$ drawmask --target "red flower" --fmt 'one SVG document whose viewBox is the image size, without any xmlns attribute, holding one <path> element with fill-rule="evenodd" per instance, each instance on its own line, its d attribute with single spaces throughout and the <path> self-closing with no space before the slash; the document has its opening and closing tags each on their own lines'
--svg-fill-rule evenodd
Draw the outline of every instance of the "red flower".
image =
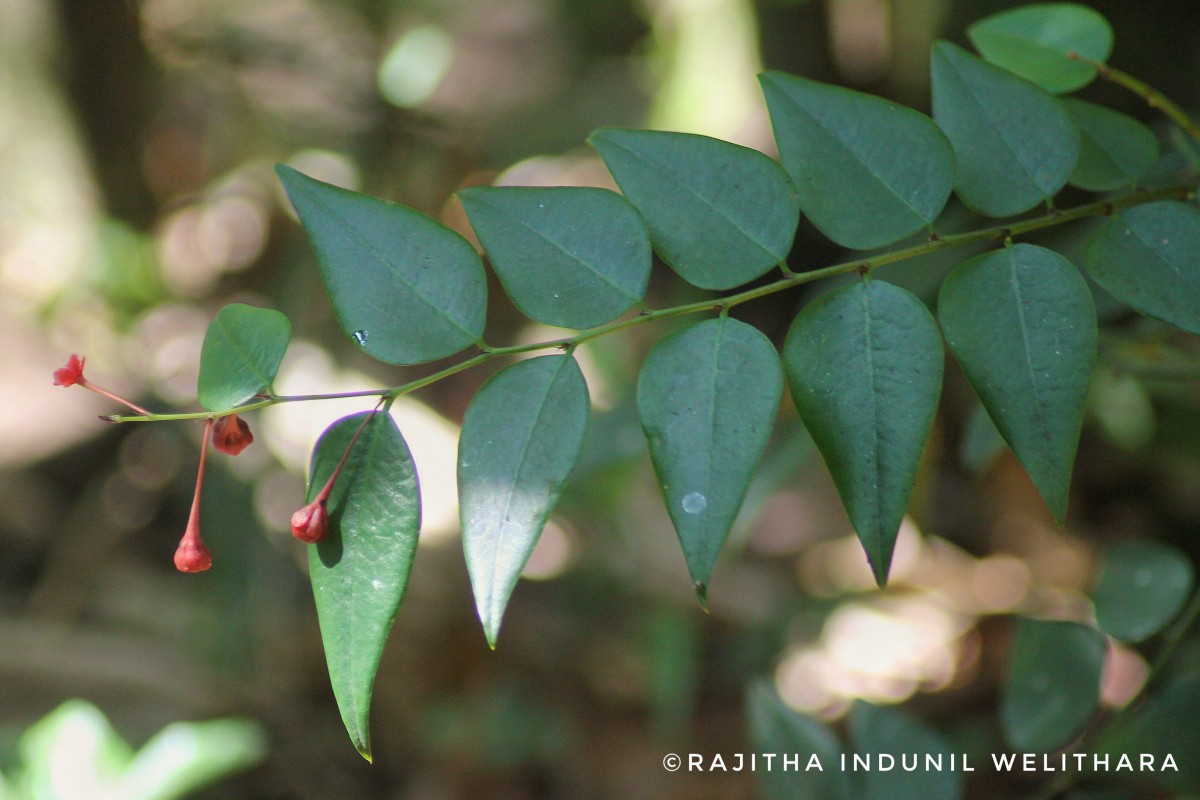
<svg viewBox="0 0 1200 800">
<path fill-rule="evenodd" d="M 208 570 L 212 565 L 212 555 L 199 536 L 198 530 L 189 526 L 188 530 L 182 538 L 174 555 L 174 563 L 179 572 L 190 573 L 199 572 Z"/>
<path fill-rule="evenodd" d="M 320 541 L 325 537 L 328 527 L 328 515 L 326 503 L 326 493 L 322 492 L 318 499 L 296 511 L 291 517 L 291 531 L 296 538 L 307 543 L 315 543 Z"/>
<path fill-rule="evenodd" d="M 202 442 L 195 492 L 187 526 L 174 555 L 174 563 L 179 572 L 192 573 L 208 570 L 212 565 L 212 556 L 200 537 L 199 522 L 201 498 L 209 435 L 214 422 L 210 417 L 206 422 L 206 430 Z"/>
<path fill-rule="evenodd" d="M 71 354 L 66 365 L 63 367 L 54 371 L 53 375 L 54 379 L 54 385 L 67 387 L 72 385 L 85 383 L 83 375 L 83 369 L 86 358 L 82 358 L 74 354 Z"/>
<path fill-rule="evenodd" d="M 219 450 L 234 457 L 255 441 L 247 423 L 234 414 L 216 419 L 212 434 L 212 444 Z"/>
</svg>

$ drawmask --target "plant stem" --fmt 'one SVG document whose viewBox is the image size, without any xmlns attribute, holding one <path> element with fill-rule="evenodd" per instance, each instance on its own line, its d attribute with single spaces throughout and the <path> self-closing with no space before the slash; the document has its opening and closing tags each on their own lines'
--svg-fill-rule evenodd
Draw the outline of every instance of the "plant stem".
<svg viewBox="0 0 1200 800">
<path fill-rule="evenodd" d="M 657 310 L 645 310 L 634 316 L 582 331 L 573 336 L 526 344 L 489 348 L 470 358 L 424 377 L 393 388 L 340 393 L 283 396 L 271 395 L 233 409 L 216 412 L 199 412 L 101 417 L 110 422 L 149 422 L 214 418 L 263 408 L 282 403 L 370 396 L 380 396 L 390 401 L 453 375 L 497 358 L 546 349 L 566 349 L 618 331 L 665 319 L 709 311 L 724 311 L 744 303 L 829 277 L 856 272 L 868 273 L 879 267 L 908 260 L 965 244 L 991 240 L 1000 241 L 1090 217 L 1110 215 L 1126 208 L 1168 199 L 1190 199 L 1197 188 L 1193 185 L 1178 185 L 1150 190 L 1140 190 L 1116 199 L 1100 201 L 1015 222 L 962 233 L 943 236 L 909 247 L 801 273 L 792 273 L 776 281 L 730 295 Z"/>
<path fill-rule="evenodd" d="M 1157 90 L 1142 81 L 1127 73 L 1103 63 L 1095 61 L 1077 53 L 1068 53 L 1069 58 L 1083 62 L 1094 68 L 1102 78 L 1121 86 L 1141 97 L 1152 108 L 1160 110 L 1196 141 L 1200 141 L 1200 126 L 1177 104 Z"/>
</svg>

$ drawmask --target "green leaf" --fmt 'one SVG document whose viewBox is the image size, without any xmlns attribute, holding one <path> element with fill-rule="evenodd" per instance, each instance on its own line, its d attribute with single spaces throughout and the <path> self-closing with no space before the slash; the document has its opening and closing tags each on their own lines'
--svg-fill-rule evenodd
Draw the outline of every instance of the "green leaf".
<svg viewBox="0 0 1200 800">
<path fill-rule="evenodd" d="M 1096 752 L 1109 755 L 1110 770 L 1119 770 L 1122 756 L 1133 761 L 1130 772 L 1137 769 L 1140 754 L 1152 754 L 1158 774 L 1154 777 L 1163 784 L 1177 789 L 1194 791 L 1200 783 L 1200 727 L 1195 724 L 1200 715 L 1200 677 L 1193 668 L 1174 678 L 1129 714 L 1121 724 L 1107 727 L 1096 746 Z M 1169 756 L 1175 764 L 1174 769 L 1161 768 Z"/>
<path fill-rule="evenodd" d="M 24 768 L 16 780 L 17 790 L 23 797 L 56 800 L 63 797 L 113 797 L 112 792 L 133 756 L 133 751 L 100 710 L 87 701 L 75 699 L 66 701 L 26 730 L 19 740 L 19 748 Z"/>
<path fill-rule="evenodd" d="M 932 52 L 933 118 L 952 141 L 958 167 L 954 187 L 965 204 L 986 216 L 1000 217 L 1021 213 L 1051 198 L 1065 185 L 1075 166 L 1080 151 L 1080 135 L 1064 106 L 1046 91 L 947 42 L 937 42 Z"/>
<path fill-rule="evenodd" d="M 481 344 L 486 312 L 486 278 L 480 258 L 473 247 L 458 234 L 417 211 L 317 181 L 283 164 L 275 168 L 314 248 L 337 319 L 348 336 L 373 357 L 391 364 L 417 364 L 448 356 L 472 344 Z"/>
<path fill-rule="evenodd" d="M 404 593 L 415 552 L 420 522 L 420 503 L 416 470 L 407 446 L 389 413 L 369 412 L 341 418 L 327 429 L 314 448 L 307 501 L 313 501 L 333 472 L 365 418 L 372 415 L 350 453 L 328 501 L 329 532 L 321 542 L 308 546 L 310 573 L 332 687 L 347 731 L 359 752 L 370 761 L 369 709 L 375 675 L 389 630 Z"/>
<path fill-rule="evenodd" d="M 208 327 L 202 347 L 198 383 L 198 395 L 201 406 L 209 411 L 222 411 L 230 409 L 260 394 L 269 392 L 289 342 L 292 327 L 286 316 L 277 311 L 240 304 L 230 304 L 221 309 Z"/>
<path fill-rule="evenodd" d="M 1108 108 L 1075 98 L 1065 98 L 1063 102 L 1081 133 L 1081 148 L 1078 162 L 1070 178 L 1071 184 L 1090 191 L 1108 191 L 1134 184 L 1154 166 L 1158 159 L 1159 149 L 1156 137 L 1146 126 L 1131 117 Z"/>
<path fill-rule="evenodd" d="M 764 72 L 759 78 L 769 109 L 781 159 L 796 186 L 801 210 L 821 232 L 840 245 L 863 250 L 889 245 L 921 229 L 930 227 L 950 195 L 955 171 L 953 151 L 948 140 L 929 118 L 911 109 L 877 97 L 777 72 Z"/>
<path fill-rule="evenodd" d="M 458 192 L 473 228 L 505 288 L 519 309 L 531 318 L 552 325 L 576 328 L 596 327 L 617 317 L 644 298 L 651 267 L 651 247 L 644 223 L 634 208 L 620 195 L 604 189 L 580 187 L 472 187 Z"/>
<path fill-rule="evenodd" d="M 1200 208 L 1178 201 L 1164 201 L 1131 208 L 1115 216 L 1094 236 L 1087 249 L 1085 264 L 1090 275 L 1106 291 L 1132 308 L 1194 334 L 1200 335 Z"/>
<path fill-rule="evenodd" d="M 183 797 L 228 775 L 248 768 L 262 761 L 267 755 L 266 733 L 260 726 L 250 719 L 227 718 L 201 722 L 178 722 L 167 726 L 152 737 L 136 755 L 121 778 L 120 785 L 112 796 L 128 800 L 172 800 Z"/>
<path fill-rule="evenodd" d="M 769 767 L 764 763 L 757 764 L 756 773 L 764 785 L 765 795 L 773 800 L 850 800 L 852 795 L 846 773 L 840 769 L 841 748 L 831 731 L 821 722 L 796 712 L 785 705 L 769 684 L 758 681 L 747 692 L 747 713 L 749 736 L 753 751 L 758 754 L 775 754 L 775 759 Z M 800 758 L 798 767 L 783 770 L 784 755 Z M 822 768 L 805 769 L 814 755 Z"/>
<path fill-rule="evenodd" d="M 795 318 L 784 348 L 784 365 L 792 395 L 801 416 L 823 456 L 881 587 L 885 586 L 894 544 L 914 484 L 918 463 L 933 420 L 940 391 L 944 358 L 940 331 L 925 306 L 907 291 L 881 281 L 863 281 L 814 300 Z"/>
<path fill-rule="evenodd" d="M 554 355 L 518 362 L 492 377 L 476 394 L 465 414 L 459 446 L 458 479 L 464 548 L 478 612 L 489 643 L 494 648 L 507 602 L 580 453 L 589 416 L 589 398 L 586 383 L 572 355 Z"/>
<path fill-rule="evenodd" d="M 705 603 L 706 590 L 715 564 L 745 496 L 755 468 L 767 444 L 782 394 L 783 379 L 776 350 L 763 334 L 747 324 L 726 317 L 695 324 L 665 337 L 649 353 L 639 376 L 636 402 L 663 494 L 701 603 Z"/>
<path fill-rule="evenodd" d="M 642 213 L 655 247 L 661 258 L 685 280 L 702 289 L 723 290 L 737 287 L 764 274 L 788 257 L 800 214 L 791 180 L 777 163 L 760 152 L 709 137 L 683 133 L 607 128 L 595 131 L 588 140 L 599 153 L 626 197 Z"/>
<path fill-rule="evenodd" d="M 1008 675 L 1001 703 L 1001 721 L 1007 740 L 1017 750 L 1027 752 L 1050 752 L 1065 744 L 1082 729 L 1098 708 L 1101 672 L 1106 652 L 1106 641 L 1099 631 L 1075 622 L 1037 620 L 1022 617 L 1017 623 L 1009 660 Z"/>
<path fill-rule="evenodd" d="M 1101 629 L 1116 639 L 1139 643 L 1164 629 L 1178 614 L 1185 604 L 1194 584 L 1194 568 L 1185 554 L 1173 546 L 1150 540 L 1131 540 L 1114 545 L 1106 556 L 1102 573 L 1094 594 L 1097 622 Z"/>
<path fill-rule="evenodd" d="M 945 279 L 939 297 L 938 316 L 951 349 L 997 427 L 1023 465 L 1061 525 L 1066 513 L 1071 475 L 1096 353 L 1097 331 L 1096 315 L 1089 287 L 1071 263 L 1053 251 L 1033 245 L 1019 244 L 976 256 L 960 265 Z"/>
<path fill-rule="evenodd" d="M 957 800 L 963 792 L 961 773 L 963 763 L 959 754 L 952 754 L 948 745 L 939 734 L 896 708 L 874 706 L 861 701 L 854 704 L 849 717 L 850 738 L 856 753 L 870 758 L 871 770 L 862 773 L 861 789 L 857 796 L 863 800 Z M 903 758 L 917 758 L 917 768 L 911 771 L 904 768 Z M 894 768 L 886 769 L 880 754 L 892 756 Z"/>
<path fill-rule="evenodd" d="M 1112 51 L 1113 33 L 1108 21 L 1097 11 L 1082 5 L 1071 3 L 1046 3 L 1028 5 L 986 17 L 970 26 L 966 32 L 972 43 L 986 59 L 1056 94 L 1071 92 L 1089 84 L 1096 76 L 1096 69 L 1069 56 L 1073 51 L 1095 62 L 1105 62 Z"/>
</svg>

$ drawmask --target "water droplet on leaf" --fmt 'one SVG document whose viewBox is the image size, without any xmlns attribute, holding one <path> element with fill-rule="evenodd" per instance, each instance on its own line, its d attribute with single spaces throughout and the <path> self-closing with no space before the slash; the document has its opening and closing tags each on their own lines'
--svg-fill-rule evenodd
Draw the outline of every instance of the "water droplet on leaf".
<svg viewBox="0 0 1200 800">
<path fill-rule="evenodd" d="M 368 331 L 361 329 L 355 331 L 352 335 L 353 340 L 360 346 L 365 346 L 368 336 Z"/>
<path fill-rule="evenodd" d="M 707 504 L 706 497 L 702 494 L 695 491 L 684 496 L 681 503 L 683 509 L 686 513 L 695 514 L 704 510 Z"/>
</svg>

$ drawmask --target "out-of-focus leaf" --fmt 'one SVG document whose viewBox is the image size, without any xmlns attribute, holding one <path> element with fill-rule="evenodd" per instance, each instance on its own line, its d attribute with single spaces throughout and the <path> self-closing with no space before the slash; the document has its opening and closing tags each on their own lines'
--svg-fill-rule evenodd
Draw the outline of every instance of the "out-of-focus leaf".
<svg viewBox="0 0 1200 800">
<path fill-rule="evenodd" d="M 1098 11 L 1076 3 L 1041 3 L 1027 5 L 995 14 L 978 21 L 968 28 L 967 34 L 973 44 L 986 59 L 1056 94 L 1074 91 L 1090 83 L 1096 76 L 1095 68 L 1069 56 L 1076 52 L 1095 62 L 1105 62 L 1112 50 L 1113 32 L 1108 22 Z"/>
<path fill-rule="evenodd" d="M 1114 216 L 1093 238 L 1087 249 L 1085 266 L 1097 283 L 1110 294 L 1138 311 L 1169 323 L 1190 333 L 1200 335 L 1200 207 L 1177 201 L 1164 201 L 1130 208 Z"/>
<path fill-rule="evenodd" d="M 1179 790 L 1192 790 L 1200 784 L 1200 727 L 1194 723 L 1200 716 L 1200 677 L 1193 672 L 1173 679 L 1119 725 L 1106 730 L 1096 746 L 1096 752 L 1108 755 L 1110 768 L 1115 771 L 1121 768 L 1121 757 L 1132 761 L 1129 772 L 1139 769 L 1140 754 L 1153 755 L 1156 773 L 1153 777 L 1166 786 Z M 1162 769 L 1169 756 L 1175 768 Z"/>
<path fill-rule="evenodd" d="M 1159 632 L 1173 620 L 1185 604 L 1194 584 L 1194 568 L 1186 555 L 1175 547 L 1153 540 L 1132 540 L 1116 544 L 1108 551 L 1099 583 L 1094 592 L 1097 622 L 1102 630 L 1117 639 L 1132 642 L 1140 642 Z"/>
<path fill-rule="evenodd" d="M 28 798 L 58 800 L 88 800 L 92 798 L 108 796 L 133 757 L 133 751 L 98 708 L 83 700 L 68 700 L 27 730 L 18 742 L 23 768 L 16 788 Z"/>
<path fill-rule="evenodd" d="M 981 403 L 973 408 L 964 426 L 958 454 L 960 463 L 973 474 L 980 475 L 985 472 L 992 463 L 1005 449 L 1007 444 Z"/>
<path fill-rule="evenodd" d="M 938 314 L 948 343 L 1000 432 L 1022 463 L 1061 525 L 1065 518 L 1071 474 L 1096 352 L 1097 330 L 1095 309 L 1086 283 L 1072 264 L 1055 252 L 1034 245 L 1016 244 L 969 259 L 946 278 L 939 296 Z"/>
<path fill-rule="evenodd" d="M 1129 116 L 1096 104 L 1074 98 L 1065 98 L 1063 102 L 1081 133 L 1081 148 L 1078 162 L 1070 178 L 1070 184 L 1092 191 L 1110 191 L 1138 182 L 1154 165 L 1158 158 L 1159 150 L 1157 139 L 1146 126 Z"/>
<path fill-rule="evenodd" d="M 382 651 L 405 589 L 415 553 L 420 522 L 420 502 L 416 471 L 409 450 L 389 413 L 371 412 L 341 418 L 327 429 L 314 448 L 307 499 L 311 503 L 332 474 L 367 414 L 372 414 L 349 455 L 328 501 L 329 531 L 323 540 L 309 547 L 309 567 L 331 683 L 345 725 L 355 747 L 370 761 L 369 711 L 374 681 Z"/>
<path fill-rule="evenodd" d="M 769 769 L 762 765 L 756 770 L 766 797 L 776 800 L 850 800 L 853 796 L 846 773 L 840 769 L 841 747 L 830 730 L 821 722 L 798 713 L 787 707 L 772 688 L 764 681 L 750 687 L 747 696 L 747 716 L 749 723 L 749 737 L 756 754 L 775 754 L 775 761 Z M 785 754 L 802 759 L 797 769 L 783 770 L 782 761 Z M 807 770 L 809 756 L 815 756 L 822 768 Z"/>
<path fill-rule="evenodd" d="M 198 398 L 201 405 L 208 411 L 223 411 L 234 407 L 262 393 L 269 392 L 289 342 L 292 327 L 286 316 L 278 311 L 236 303 L 221 309 L 208 327 L 202 347 L 198 381 Z"/>
<path fill-rule="evenodd" d="M 481 342 L 486 312 L 486 279 L 481 260 L 473 247 L 457 233 L 412 209 L 323 183 L 282 164 L 275 169 L 312 243 L 334 311 L 343 330 L 371 356 L 391 364 L 414 364 L 435 360 Z"/>
<path fill-rule="evenodd" d="M 246 769 L 262 761 L 267 752 L 265 731 L 252 720 L 231 718 L 200 722 L 183 722 L 171 724 L 152 737 L 135 756 L 121 780 L 119 789 L 114 796 L 127 800 L 176 800 L 233 773 Z"/>
<path fill-rule="evenodd" d="M 852 709 L 849 718 L 850 739 L 856 752 L 869 757 L 872 769 L 861 773 L 860 790 L 856 796 L 864 800 L 957 800 L 962 792 L 961 754 L 954 753 L 938 733 L 895 708 L 875 706 L 859 701 Z M 879 759 L 881 755 L 891 756 L 894 768 L 886 769 Z M 914 758 L 918 766 L 912 770 L 905 769 L 903 759 Z"/>
<path fill-rule="evenodd" d="M 615 318 L 644 298 L 651 267 L 651 248 L 645 226 L 635 209 L 618 194 L 604 189 L 585 187 L 471 187 L 458 193 L 474 229 L 502 283 L 518 308 L 530 318 L 552 325 L 576 328 L 597 326 Z"/>
<path fill-rule="evenodd" d="M 923 228 L 929 228 L 949 197 L 954 177 L 954 156 L 949 141 L 929 118 L 911 109 L 874 96 L 774 71 L 760 75 L 783 165 L 794 181 L 803 213 L 830 239 L 848 248 L 869 249 L 891 244 Z"/>
<path fill-rule="evenodd" d="M 755 328 L 731 318 L 719 318 L 694 325 L 667 336 L 652 349 L 642 368 L 637 387 L 637 406 L 669 513 L 678 533 L 689 570 L 702 604 L 715 564 L 745 495 L 756 466 L 768 441 L 782 393 L 783 379 L 776 350 L 767 338 Z"/>
<path fill-rule="evenodd" d="M 777 163 L 760 152 L 709 137 L 683 133 L 607 128 L 595 131 L 588 141 L 596 148 L 624 194 L 643 215 L 655 248 L 664 261 L 688 282 L 702 289 L 725 290 L 747 283 L 788 258 L 799 217 L 799 210 L 790 178 Z"/>
<path fill-rule="evenodd" d="M 784 367 L 798 411 L 823 456 L 881 588 L 886 584 L 894 544 L 914 483 L 917 468 L 933 419 L 941 389 L 944 356 L 941 335 L 926 307 L 909 292 L 881 281 L 863 281 L 814 300 L 797 316 L 788 334 L 784 350 Z"/>
<path fill-rule="evenodd" d="M 478 611 L 488 642 L 494 648 L 508 600 L 578 458 L 589 415 L 589 397 L 585 381 L 572 355 L 554 355 L 518 362 L 492 377 L 477 393 L 465 414 L 459 446 L 458 479 L 464 550 Z"/>
<path fill-rule="evenodd" d="M 1046 91 L 947 42 L 935 43 L 932 54 L 933 117 L 953 144 L 957 167 L 954 189 L 970 208 L 990 217 L 1002 217 L 1021 213 L 1053 197 L 1066 183 L 1078 161 L 1081 135 L 1063 105 Z"/>
<path fill-rule="evenodd" d="M 1107 648 L 1103 635 L 1095 629 L 1075 622 L 1037 620 L 1022 617 L 1017 623 L 1009 658 L 1008 674 L 1001 705 L 1001 723 L 1007 739 L 1016 750 L 1027 752 L 1050 752 L 1064 745 L 1082 729 L 1098 708 L 1101 672 Z"/>
</svg>

